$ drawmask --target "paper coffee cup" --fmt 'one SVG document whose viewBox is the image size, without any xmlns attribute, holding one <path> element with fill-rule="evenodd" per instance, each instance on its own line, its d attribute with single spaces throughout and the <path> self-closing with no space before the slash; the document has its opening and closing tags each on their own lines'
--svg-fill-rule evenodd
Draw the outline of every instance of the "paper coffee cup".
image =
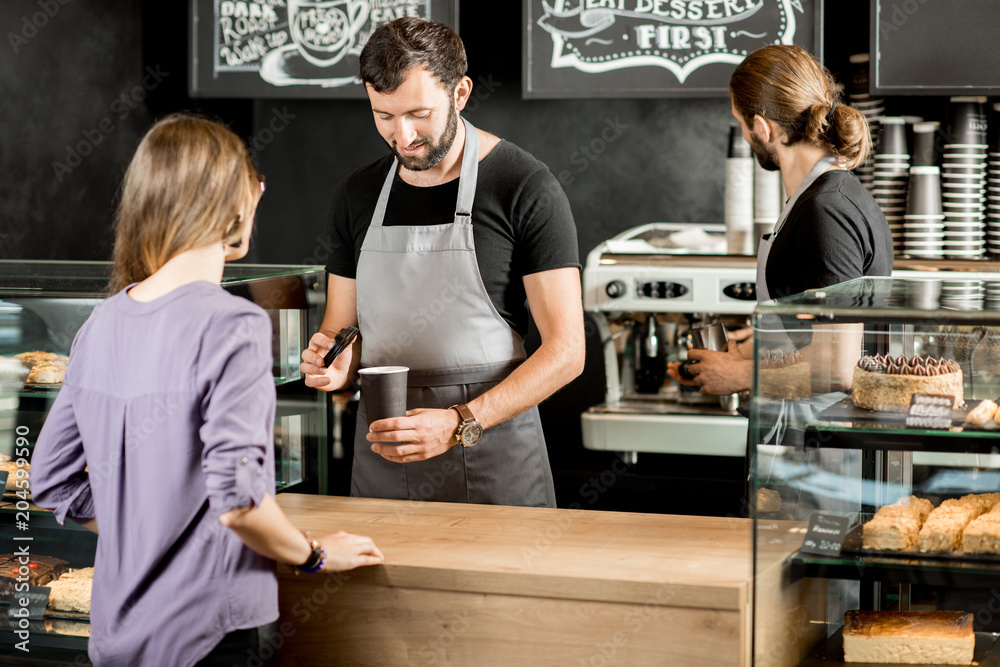
<svg viewBox="0 0 1000 667">
<path fill-rule="evenodd" d="M 408 367 L 402 366 L 365 367 L 358 371 L 361 378 L 361 398 L 364 404 L 368 425 L 380 419 L 405 416 L 407 407 L 406 402 Z"/>
</svg>

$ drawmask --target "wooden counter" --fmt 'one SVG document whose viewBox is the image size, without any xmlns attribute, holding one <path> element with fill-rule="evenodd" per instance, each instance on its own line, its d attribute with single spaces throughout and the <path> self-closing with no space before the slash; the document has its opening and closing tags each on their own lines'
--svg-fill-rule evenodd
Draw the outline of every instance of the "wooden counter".
<svg viewBox="0 0 1000 667">
<path fill-rule="evenodd" d="M 418 502 L 281 494 L 278 501 L 295 525 L 317 536 L 339 530 L 371 536 L 387 556 L 384 564 L 337 575 L 297 575 L 279 567 L 282 644 L 279 655 L 282 665 L 519 665 L 598 666 L 605 665 L 749 665 L 751 537 L 749 520 L 737 519 Z"/>
</svg>

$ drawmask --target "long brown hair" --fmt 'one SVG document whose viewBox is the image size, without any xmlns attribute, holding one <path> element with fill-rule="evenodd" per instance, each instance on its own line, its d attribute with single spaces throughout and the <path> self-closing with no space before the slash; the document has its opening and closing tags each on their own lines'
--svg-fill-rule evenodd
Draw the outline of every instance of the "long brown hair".
<svg viewBox="0 0 1000 667">
<path fill-rule="evenodd" d="M 839 101 L 839 88 L 831 73 L 803 48 L 792 45 L 767 45 L 748 55 L 731 76 L 729 88 L 734 107 L 751 128 L 755 114 L 776 122 L 784 127 L 788 135 L 786 146 L 802 141 L 827 149 L 852 169 L 864 162 L 871 149 L 871 138 L 868 123 L 860 111 Z"/>
<path fill-rule="evenodd" d="M 115 220 L 114 265 L 110 288 L 113 293 L 150 276 L 177 254 L 215 241 L 222 243 L 238 239 L 244 225 L 250 222 L 258 186 L 257 173 L 243 144 L 235 134 L 219 123 L 187 114 L 175 114 L 158 121 L 142 139 L 125 174 Z"/>
</svg>

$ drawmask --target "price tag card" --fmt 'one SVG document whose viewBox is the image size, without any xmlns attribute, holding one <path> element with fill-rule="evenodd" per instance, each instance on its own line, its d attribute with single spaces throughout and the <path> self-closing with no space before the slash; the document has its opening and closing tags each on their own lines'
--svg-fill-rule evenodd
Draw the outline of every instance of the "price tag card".
<svg viewBox="0 0 1000 667">
<path fill-rule="evenodd" d="M 829 556 L 840 556 L 843 542 L 850 529 L 851 523 L 851 517 L 819 512 L 815 512 L 811 517 L 800 551 L 811 554 Z"/>
<path fill-rule="evenodd" d="M 17 592 L 13 593 L 7 613 L 8 618 L 25 618 L 37 620 L 42 620 L 49 601 L 50 588 L 43 586 L 29 586 L 27 592 Z"/>
<path fill-rule="evenodd" d="M 949 430 L 952 425 L 952 407 L 954 403 L 954 397 L 945 395 L 913 394 L 910 405 L 905 421 L 905 425 L 910 428 Z"/>
</svg>

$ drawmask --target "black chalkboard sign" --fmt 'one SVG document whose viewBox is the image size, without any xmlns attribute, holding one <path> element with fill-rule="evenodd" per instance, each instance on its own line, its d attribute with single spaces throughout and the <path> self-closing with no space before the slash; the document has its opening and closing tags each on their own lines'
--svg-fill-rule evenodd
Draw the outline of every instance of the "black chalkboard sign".
<svg viewBox="0 0 1000 667">
<path fill-rule="evenodd" d="M 29 586 L 27 591 L 13 593 L 8 610 L 8 618 L 15 619 L 27 619 L 42 620 L 48 604 L 51 590 L 48 586 Z"/>
<path fill-rule="evenodd" d="M 871 0 L 872 24 L 870 36 L 871 61 L 869 78 L 871 93 L 876 94 L 936 95 L 949 94 L 972 95 L 1000 95 L 1000 54 L 995 33 L 1000 21 L 1000 2 L 993 0 Z"/>
<path fill-rule="evenodd" d="M 820 512 L 813 512 L 800 551 L 806 553 L 836 557 L 840 555 L 844 540 L 850 529 L 851 521 L 850 517 Z"/>
<path fill-rule="evenodd" d="M 523 93 L 525 98 L 725 96 L 732 70 L 753 50 L 770 43 L 795 43 L 822 58 L 823 0 L 526 0 L 524 16 Z"/>
<path fill-rule="evenodd" d="M 406 15 L 427 18 L 446 23 L 457 30 L 458 0 L 210 0 L 191 0 L 191 19 L 190 92 L 192 96 L 214 97 L 293 98 L 365 98 L 365 92 L 358 79 L 358 57 L 368 38 L 379 26 Z"/>
</svg>

